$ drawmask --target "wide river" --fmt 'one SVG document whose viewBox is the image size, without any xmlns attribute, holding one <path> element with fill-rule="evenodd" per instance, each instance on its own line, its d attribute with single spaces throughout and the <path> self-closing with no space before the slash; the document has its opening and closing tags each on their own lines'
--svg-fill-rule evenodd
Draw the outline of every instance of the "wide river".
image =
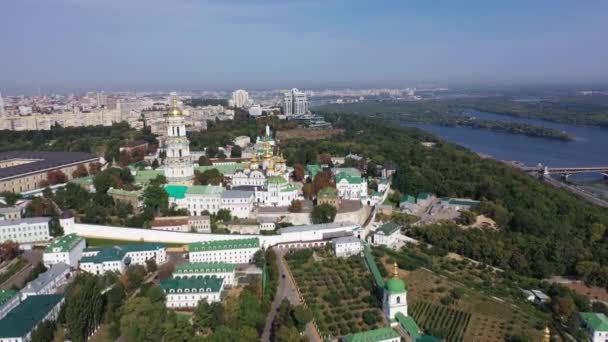
<svg viewBox="0 0 608 342">
<path fill-rule="evenodd" d="M 555 123 L 542 120 L 518 118 L 500 114 L 474 111 L 467 111 L 468 115 L 481 119 L 526 123 L 532 125 L 560 129 L 576 137 L 574 141 L 563 141 L 555 139 L 541 138 L 463 127 L 450 127 L 404 123 L 403 126 L 412 126 L 420 128 L 450 142 L 463 146 L 481 154 L 489 155 L 496 159 L 522 162 L 530 167 L 541 163 L 550 167 L 567 166 L 608 166 L 608 129 Z"/>
</svg>

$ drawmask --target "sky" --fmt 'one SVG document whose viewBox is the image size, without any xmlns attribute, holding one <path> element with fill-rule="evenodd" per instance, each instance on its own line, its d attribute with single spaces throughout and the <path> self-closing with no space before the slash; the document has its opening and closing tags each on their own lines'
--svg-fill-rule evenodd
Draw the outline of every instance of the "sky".
<svg viewBox="0 0 608 342">
<path fill-rule="evenodd" d="M 0 91 L 6 94 L 32 91 L 40 88 L 44 91 L 77 90 L 140 90 L 296 87 L 305 88 L 384 86 L 409 86 L 425 84 L 461 84 L 594 83 L 608 81 L 608 0 L 368 0 L 2 0 L 0 4 Z"/>
</svg>

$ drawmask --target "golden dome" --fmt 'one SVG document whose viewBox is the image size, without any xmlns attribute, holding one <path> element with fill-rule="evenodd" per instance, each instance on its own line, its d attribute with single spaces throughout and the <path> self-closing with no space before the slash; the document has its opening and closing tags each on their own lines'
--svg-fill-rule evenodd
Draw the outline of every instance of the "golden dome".
<svg viewBox="0 0 608 342">
<path fill-rule="evenodd" d="M 546 326 L 544 330 L 543 342 L 550 342 L 551 338 L 551 335 L 550 330 L 548 326 Z"/>
<path fill-rule="evenodd" d="M 170 116 L 183 116 L 183 114 L 182 112 L 177 105 L 177 96 L 174 96 L 172 102 L 172 107 L 170 111 L 169 111 L 167 115 Z"/>
<path fill-rule="evenodd" d="M 251 157 L 251 162 L 253 163 L 257 163 L 259 161 L 257 155 L 258 154 L 254 154 L 252 158 Z"/>
</svg>

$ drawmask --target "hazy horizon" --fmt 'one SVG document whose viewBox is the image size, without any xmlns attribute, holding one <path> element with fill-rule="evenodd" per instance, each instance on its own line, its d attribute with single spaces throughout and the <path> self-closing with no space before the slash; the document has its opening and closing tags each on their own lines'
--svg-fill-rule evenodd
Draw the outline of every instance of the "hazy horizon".
<svg viewBox="0 0 608 342">
<path fill-rule="evenodd" d="M 4 2 L 0 14 L 0 27 L 5 33 L 0 68 L 0 90 L 3 94 L 34 93 L 40 87 L 45 93 L 96 89 L 109 91 L 132 90 L 267 88 L 403 87 L 424 84 L 442 86 L 466 85 L 571 84 L 608 84 L 608 45 L 604 43 L 608 32 L 608 2 L 597 0 L 582 2 L 538 0 L 533 2 L 518 0 L 498 3 L 479 0 L 455 1 L 404 1 L 232 0 L 119 1 L 115 0 L 10 0 Z"/>
</svg>

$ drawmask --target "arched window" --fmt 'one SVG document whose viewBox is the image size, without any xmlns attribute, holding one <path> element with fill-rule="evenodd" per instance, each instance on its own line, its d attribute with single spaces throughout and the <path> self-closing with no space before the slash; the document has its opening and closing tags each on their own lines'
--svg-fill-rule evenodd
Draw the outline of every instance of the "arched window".
<svg viewBox="0 0 608 342">
<path fill-rule="evenodd" d="M 182 157 L 182 151 L 183 150 L 179 149 L 179 157 Z"/>
<path fill-rule="evenodd" d="M 396 303 L 399 304 L 400 304 L 400 298 L 398 295 L 396 298 Z"/>
</svg>

